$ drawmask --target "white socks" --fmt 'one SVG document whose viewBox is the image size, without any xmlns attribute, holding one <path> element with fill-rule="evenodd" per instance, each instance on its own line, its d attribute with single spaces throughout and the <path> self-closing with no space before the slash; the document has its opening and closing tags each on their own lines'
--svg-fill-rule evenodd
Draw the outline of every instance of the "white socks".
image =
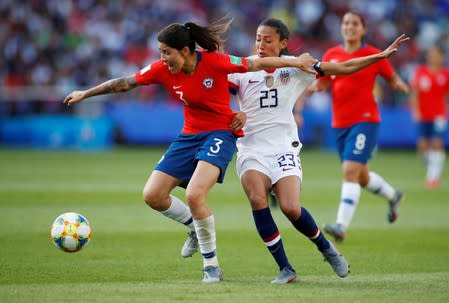
<svg viewBox="0 0 449 303">
<path fill-rule="evenodd" d="M 167 210 L 159 212 L 169 218 L 185 225 L 192 230 L 194 230 L 194 226 L 192 218 L 192 215 L 188 206 L 175 196 L 171 195 L 170 194 L 171 202 L 172 202 L 170 206 Z"/>
<path fill-rule="evenodd" d="M 168 209 L 160 212 L 165 216 L 175 221 L 179 222 L 196 231 L 196 234 L 201 254 L 203 255 L 204 267 L 211 265 L 214 266 L 219 266 L 216 254 L 216 238 L 214 217 L 210 216 L 200 220 L 193 220 L 189 207 L 176 197 L 172 195 L 170 195 L 172 203 Z"/>
<path fill-rule="evenodd" d="M 344 182 L 342 185 L 340 205 L 338 210 L 337 219 L 336 223 L 342 225 L 344 231 L 347 229 L 351 222 L 360 198 L 361 191 L 361 187 L 359 183 L 348 182 Z M 370 171 L 369 174 L 369 181 L 367 185 L 366 184 L 366 189 L 389 200 L 395 199 L 395 189 L 381 177 L 381 176 L 374 172 Z"/>
<path fill-rule="evenodd" d="M 342 185 L 341 194 L 341 198 L 339 208 L 338 210 L 336 223 L 341 224 L 344 230 L 346 230 L 350 224 L 352 220 L 354 214 L 360 197 L 361 189 L 360 185 L 358 183 L 348 182 L 344 182 Z"/>
<path fill-rule="evenodd" d="M 427 167 L 426 180 L 431 181 L 435 181 L 440 179 L 444 167 L 445 157 L 445 152 L 443 151 L 438 151 L 434 150 L 428 152 L 427 155 L 426 159 L 427 159 L 426 163 Z"/>
<path fill-rule="evenodd" d="M 369 174 L 369 181 L 367 185 L 366 184 L 366 189 L 387 199 L 387 200 L 391 200 L 394 199 L 395 195 L 395 189 L 381 177 L 381 176 L 374 172 L 370 171 Z"/>
<path fill-rule="evenodd" d="M 203 261 L 204 267 L 211 265 L 212 266 L 219 266 L 218 261 L 216 254 L 216 236 L 215 229 L 214 216 L 212 215 L 200 220 L 193 220 L 200 249 L 200 251 L 203 256 Z"/>
</svg>

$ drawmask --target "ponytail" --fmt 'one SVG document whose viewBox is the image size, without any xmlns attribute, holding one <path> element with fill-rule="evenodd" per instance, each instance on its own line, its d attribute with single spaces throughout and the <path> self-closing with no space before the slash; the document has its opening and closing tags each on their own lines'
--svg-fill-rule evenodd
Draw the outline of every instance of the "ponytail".
<svg viewBox="0 0 449 303">
<path fill-rule="evenodd" d="M 178 23 L 171 24 L 160 31 L 157 37 L 158 41 L 178 50 L 182 50 L 187 45 L 192 53 L 194 51 L 197 45 L 209 52 L 213 52 L 222 49 L 225 41 L 225 35 L 232 21 L 230 18 L 224 17 L 214 22 L 207 26 L 201 26 L 189 21 L 183 25 Z"/>
</svg>

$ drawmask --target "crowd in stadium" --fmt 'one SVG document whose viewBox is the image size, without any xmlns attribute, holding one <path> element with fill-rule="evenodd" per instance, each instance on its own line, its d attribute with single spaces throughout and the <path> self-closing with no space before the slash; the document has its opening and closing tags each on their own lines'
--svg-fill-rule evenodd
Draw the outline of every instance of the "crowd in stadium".
<svg viewBox="0 0 449 303">
<path fill-rule="evenodd" d="M 295 55 L 306 51 L 319 58 L 327 48 L 341 42 L 340 25 L 341 16 L 348 10 L 354 10 L 363 14 L 367 23 L 367 41 L 380 48 L 385 48 L 399 33 L 405 33 L 413 38 L 391 61 L 401 75 L 408 80 L 408 75 L 415 64 L 421 59 L 424 49 L 436 42 L 449 48 L 449 0 L 380 0 L 376 1 L 362 0 L 282 0 L 278 1 L 266 0 L 243 1 L 233 0 L 222 1 L 204 0 L 174 0 L 154 1 L 140 0 L 118 1 L 96 0 L 31 0 L 27 1 L 3 0 L 0 4 L 0 76 L 1 98 L 11 100 L 33 98 L 24 88 L 43 87 L 53 87 L 57 89 L 49 96 L 43 96 L 42 99 L 58 99 L 72 89 L 133 73 L 159 56 L 156 35 L 161 28 L 170 23 L 192 21 L 205 24 L 227 14 L 234 18 L 226 45 L 226 52 L 238 55 L 249 55 L 254 45 L 254 34 L 257 24 L 269 16 L 281 19 L 290 27 L 289 51 Z M 166 96 L 157 88 L 152 87 L 140 91 L 138 97 L 144 100 L 161 100 Z M 397 103 L 397 98 L 387 92 L 382 101 L 386 103 Z M 16 94 L 6 93 L 16 90 Z"/>
</svg>

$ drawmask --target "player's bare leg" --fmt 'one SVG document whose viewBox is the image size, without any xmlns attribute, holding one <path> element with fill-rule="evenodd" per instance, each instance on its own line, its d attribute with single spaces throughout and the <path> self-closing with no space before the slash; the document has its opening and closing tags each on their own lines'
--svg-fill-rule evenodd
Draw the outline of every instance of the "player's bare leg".
<svg viewBox="0 0 449 303">
<path fill-rule="evenodd" d="M 337 214 L 336 224 L 326 224 L 324 227 L 324 231 L 333 236 L 336 241 L 339 242 L 343 241 L 346 232 L 353 218 L 360 198 L 361 191 L 361 187 L 359 183 L 359 177 L 364 168 L 363 164 L 353 161 L 344 161 L 342 165 L 343 175 L 344 180 L 342 185 L 339 208 Z"/>
<path fill-rule="evenodd" d="M 368 166 L 365 166 L 363 173 L 361 175 L 361 179 L 360 184 L 365 187 L 369 191 L 386 199 L 388 204 L 387 219 L 390 224 L 396 221 L 399 215 L 399 209 L 400 203 L 403 199 L 403 192 L 399 189 L 395 189 L 378 174 L 375 172 L 369 170 Z"/>
<path fill-rule="evenodd" d="M 145 202 L 152 208 L 158 211 L 165 216 L 184 225 L 189 228 L 188 237 L 181 250 L 181 255 L 184 257 L 190 257 L 198 250 L 198 246 L 192 215 L 188 206 L 175 196 L 170 194 L 174 187 L 180 184 L 181 181 L 163 172 L 155 170 L 152 173 L 146 183 L 143 190 L 143 197 Z"/>
<path fill-rule="evenodd" d="M 430 146 L 427 152 L 426 173 L 426 181 L 425 186 L 429 189 L 434 189 L 439 187 L 440 183 L 441 176 L 443 171 L 445 160 L 445 156 L 444 145 L 443 141 L 439 138 L 432 138 Z"/>
<path fill-rule="evenodd" d="M 209 191 L 216 182 L 220 173 L 220 169 L 216 166 L 204 161 L 200 160 L 190 181 L 186 189 L 186 197 L 193 216 L 193 220 L 200 250 L 203 257 L 203 270 L 204 274 L 203 283 L 213 283 L 223 281 L 223 273 L 219 265 L 218 258 L 216 252 L 216 237 L 214 217 L 206 202 L 206 198 Z"/>
</svg>

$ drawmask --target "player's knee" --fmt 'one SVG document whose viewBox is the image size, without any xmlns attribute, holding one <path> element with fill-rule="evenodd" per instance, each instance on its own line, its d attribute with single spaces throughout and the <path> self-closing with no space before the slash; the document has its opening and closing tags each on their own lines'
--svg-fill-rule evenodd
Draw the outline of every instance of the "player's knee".
<svg viewBox="0 0 449 303">
<path fill-rule="evenodd" d="M 370 178 L 368 174 L 361 174 L 359 177 L 359 182 L 358 182 L 362 187 L 366 187 L 368 185 Z"/>
<path fill-rule="evenodd" d="M 158 191 L 152 189 L 146 186 L 143 190 L 143 199 L 145 203 L 153 209 L 158 210 L 165 210 L 164 203 L 168 198 L 168 195 L 162 193 Z"/>
<path fill-rule="evenodd" d="M 435 150 L 443 151 L 444 149 L 444 144 L 443 140 L 442 140 L 438 138 L 437 138 L 432 141 L 432 148 Z"/>
<path fill-rule="evenodd" d="M 256 210 L 268 207 L 268 205 L 267 198 L 260 195 L 254 194 L 256 195 L 251 195 L 249 198 L 250 203 L 253 210 Z"/>
<path fill-rule="evenodd" d="M 361 171 L 361 170 L 359 167 L 355 166 L 347 165 L 349 166 L 345 166 L 343 170 L 343 177 L 346 182 L 358 182 Z"/>
<path fill-rule="evenodd" d="M 286 217 L 291 221 L 295 221 L 296 220 L 300 217 L 301 213 L 300 207 L 295 203 L 280 203 L 280 206 L 281 210 Z"/>
<path fill-rule="evenodd" d="M 191 209 L 195 209 L 201 203 L 205 200 L 206 193 L 201 190 L 197 189 L 193 189 L 187 188 L 186 191 L 186 201 L 189 206 Z"/>
</svg>

